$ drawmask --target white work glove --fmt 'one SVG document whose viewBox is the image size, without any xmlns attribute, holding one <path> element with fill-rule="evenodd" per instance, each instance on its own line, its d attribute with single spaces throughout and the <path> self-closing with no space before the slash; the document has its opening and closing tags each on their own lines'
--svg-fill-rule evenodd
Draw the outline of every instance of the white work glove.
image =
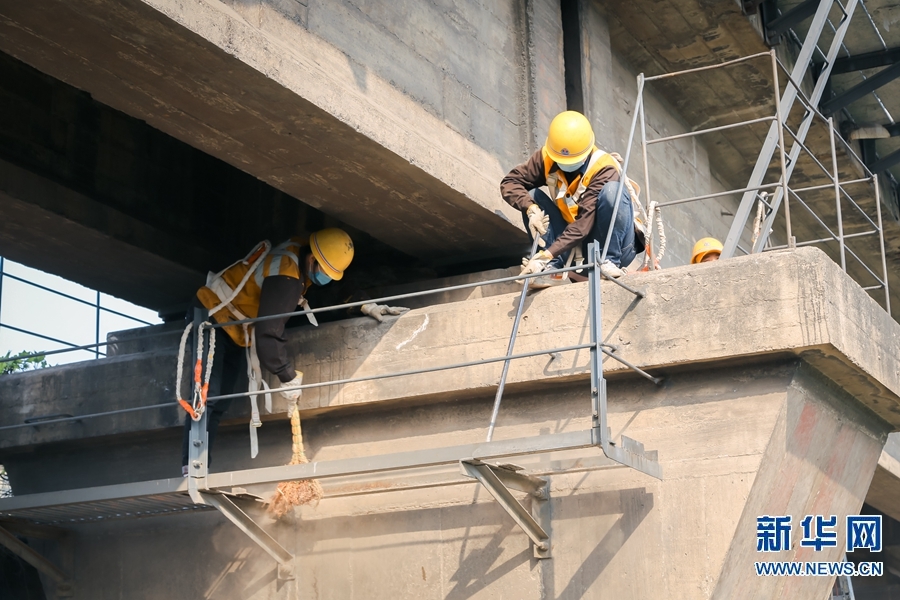
<svg viewBox="0 0 900 600">
<path fill-rule="evenodd" d="M 383 322 L 383 315 L 400 315 L 410 310 L 408 307 L 394 307 L 372 303 L 368 303 L 361 306 L 360 309 L 363 314 L 375 319 L 379 323 Z"/>
<path fill-rule="evenodd" d="M 298 401 L 302 394 L 302 390 L 300 389 L 281 391 L 281 393 L 293 406 Z M 303 373 L 297 370 L 295 377 L 288 382 L 281 383 L 282 388 L 302 385 Z"/>
<path fill-rule="evenodd" d="M 528 227 L 533 238 L 538 238 L 538 243 L 541 248 L 546 245 L 544 240 L 540 236 L 547 234 L 549 223 L 549 216 L 536 204 L 532 204 L 526 209 L 526 214 L 528 218 Z"/>
<path fill-rule="evenodd" d="M 534 255 L 531 259 L 523 258 L 522 263 L 523 268 L 520 275 L 526 275 L 539 273 L 546 269 L 548 263 L 553 257 L 547 250 L 541 250 Z"/>
</svg>

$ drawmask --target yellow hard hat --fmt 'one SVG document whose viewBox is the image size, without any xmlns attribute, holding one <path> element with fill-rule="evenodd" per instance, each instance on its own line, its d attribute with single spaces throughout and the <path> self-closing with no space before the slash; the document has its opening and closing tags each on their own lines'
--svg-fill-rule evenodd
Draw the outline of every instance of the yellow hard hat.
<svg viewBox="0 0 900 600">
<path fill-rule="evenodd" d="M 310 247 L 314 257 L 326 275 L 335 280 L 339 280 L 343 277 L 343 273 L 350 264 L 354 255 L 354 247 L 350 236 L 344 231 L 338 228 L 326 228 L 310 235 Z"/>
<path fill-rule="evenodd" d="M 695 244 L 692 253 L 691 264 L 696 264 L 700 262 L 709 254 L 714 252 L 720 254 L 723 249 L 723 244 L 715 238 L 708 237 L 699 240 Z"/>
<path fill-rule="evenodd" d="M 565 165 L 579 163 L 589 154 L 594 146 L 595 137 L 588 119 L 581 113 L 574 111 L 566 111 L 557 115 L 550 123 L 548 134 L 544 147 L 547 153 L 556 163 Z"/>
</svg>

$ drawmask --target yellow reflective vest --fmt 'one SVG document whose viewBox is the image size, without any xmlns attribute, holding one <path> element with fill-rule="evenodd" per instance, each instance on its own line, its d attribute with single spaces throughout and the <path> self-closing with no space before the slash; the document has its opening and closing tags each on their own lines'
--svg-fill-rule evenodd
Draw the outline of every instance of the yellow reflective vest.
<svg viewBox="0 0 900 600">
<path fill-rule="evenodd" d="M 207 284 L 198 290 L 197 297 L 206 309 L 211 310 L 225 303 L 223 307 L 209 316 L 218 323 L 254 318 L 258 316 L 261 289 L 265 277 L 281 275 L 305 280 L 303 288 L 304 294 L 311 283 L 302 271 L 299 263 L 301 249 L 308 244 L 308 239 L 295 237 L 269 250 L 270 246 L 268 241 L 262 242 L 242 260 L 237 262 L 216 274 L 210 273 L 207 279 Z M 250 343 L 249 327 L 245 333 L 244 327 L 237 325 L 222 327 L 235 343 L 242 347 L 248 347 Z M 252 268 L 254 273 L 247 276 Z M 232 295 L 233 299 L 227 301 Z"/>
<path fill-rule="evenodd" d="M 575 221 L 578 213 L 578 201 L 590 183 L 591 179 L 604 168 L 611 167 L 615 168 L 617 173 L 621 173 L 621 169 L 617 161 L 610 154 L 600 150 L 594 146 L 584 174 L 568 173 L 558 168 L 551 173 L 555 162 L 547 153 L 545 148 L 542 148 L 542 156 L 544 164 L 544 173 L 551 199 L 555 202 L 566 222 L 571 223 Z"/>
</svg>

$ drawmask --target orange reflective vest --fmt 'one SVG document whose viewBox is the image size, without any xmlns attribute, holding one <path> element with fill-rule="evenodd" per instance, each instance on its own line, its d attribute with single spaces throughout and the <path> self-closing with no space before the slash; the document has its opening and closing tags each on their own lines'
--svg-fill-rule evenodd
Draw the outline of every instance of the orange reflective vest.
<svg viewBox="0 0 900 600">
<path fill-rule="evenodd" d="M 600 171 L 609 166 L 613 166 L 621 177 L 620 155 L 607 153 L 594 146 L 584 175 L 571 174 L 559 169 L 551 173 L 555 163 L 542 147 L 542 154 L 545 178 L 550 195 L 566 222 L 571 223 L 577 218 L 578 210 L 578 201 L 588 186 L 592 178 Z M 642 210 L 639 199 L 640 188 L 636 182 L 627 177 L 626 185 L 632 200 L 635 230 L 643 247 L 646 236 L 646 226 L 640 217 Z M 572 182 L 567 179 L 573 177 Z"/>
<path fill-rule="evenodd" d="M 210 311 L 219 307 L 210 317 L 218 323 L 223 323 L 257 317 L 262 285 L 265 277 L 280 275 L 301 279 L 300 250 L 309 243 L 307 239 L 295 237 L 273 248 L 268 241 L 261 242 L 242 260 L 235 263 L 218 273 L 209 273 L 206 285 L 198 290 L 197 296 L 201 303 Z M 252 344 L 250 326 L 246 330 L 239 325 L 222 327 L 235 343 L 242 347 L 248 347 Z M 307 278 L 302 289 L 304 294 L 311 284 Z M 302 293 L 298 305 L 303 298 Z"/>
<path fill-rule="evenodd" d="M 571 223 L 575 221 L 578 213 L 578 201 L 595 175 L 604 168 L 611 167 L 615 168 L 617 172 L 621 172 L 619 164 L 610 154 L 600 150 L 594 146 L 584 174 L 568 173 L 558 168 L 552 172 L 553 166 L 557 163 L 547 154 L 546 149 L 542 148 L 542 156 L 544 164 L 544 173 L 551 199 L 555 202 L 566 222 Z"/>
</svg>

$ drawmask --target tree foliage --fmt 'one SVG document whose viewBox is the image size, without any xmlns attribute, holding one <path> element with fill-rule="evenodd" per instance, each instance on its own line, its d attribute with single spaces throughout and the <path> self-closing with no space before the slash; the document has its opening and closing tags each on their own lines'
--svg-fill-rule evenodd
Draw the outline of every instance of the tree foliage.
<svg viewBox="0 0 900 600">
<path fill-rule="evenodd" d="M 28 357 L 34 352 L 23 351 L 15 355 L 11 355 L 11 350 L 4 356 L 0 356 L 0 371 L 0 375 L 3 375 L 48 367 L 49 365 L 43 355 Z"/>
</svg>

